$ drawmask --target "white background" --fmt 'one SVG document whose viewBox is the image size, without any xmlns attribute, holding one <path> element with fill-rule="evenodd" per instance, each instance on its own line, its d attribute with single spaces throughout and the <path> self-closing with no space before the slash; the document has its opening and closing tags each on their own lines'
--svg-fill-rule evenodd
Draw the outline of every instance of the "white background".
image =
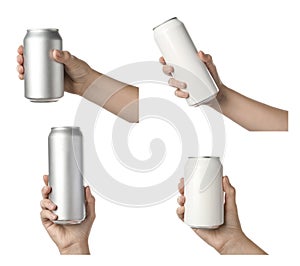
<svg viewBox="0 0 300 266">
<path fill-rule="evenodd" d="M 299 246 L 299 153 L 299 117 L 300 113 L 298 101 L 299 79 L 299 28 L 300 22 L 297 1 L 174 1 L 91 1 L 20 1 L 12 0 L 1 3 L 0 11 L 1 33 L 1 55 L 0 64 L 1 86 L 1 135 L 0 139 L 1 177 L 0 195 L 1 199 L 1 224 L 0 228 L 1 264 L 10 259 L 10 264 L 39 262 L 43 264 L 70 263 L 77 265 L 85 262 L 100 265 L 201 265 L 218 263 L 227 264 L 269 264 L 280 261 L 290 264 L 296 257 Z M 160 55 L 153 39 L 152 28 L 165 20 L 176 16 L 184 22 L 198 48 L 213 55 L 223 82 L 239 92 L 255 99 L 289 111 L 289 133 L 251 133 L 225 118 L 226 134 L 226 150 L 224 160 L 224 171 L 236 188 L 240 218 L 245 234 L 270 254 L 269 258 L 255 257 L 221 257 L 176 217 L 176 196 L 161 204 L 146 208 L 128 208 L 113 204 L 96 195 L 96 206 L 97 218 L 92 229 L 90 240 L 91 257 L 61 257 L 42 226 L 39 218 L 42 181 L 42 175 L 47 172 L 47 138 L 51 125 L 72 125 L 80 97 L 66 93 L 64 98 L 53 104 L 33 104 L 23 97 L 23 82 L 18 80 L 16 70 L 16 48 L 21 44 L 27 28 L 58 27 L 64 40 L 64 48 L 83 59 L 100 72 L 105 73 L 125 64 L 148 60 L 157 60 Z M 173 89 L 163 86 L 155 86 L 153 90 L 148 85 L 140 91 L 142 97 L 160 95 L 184 106 L 184 101 L 173 97 Z M 113 115 L 106 113 L 107 119 L 115 119 Z M 103 123 L 96 128 L 107 126 Z"/>
</svg>

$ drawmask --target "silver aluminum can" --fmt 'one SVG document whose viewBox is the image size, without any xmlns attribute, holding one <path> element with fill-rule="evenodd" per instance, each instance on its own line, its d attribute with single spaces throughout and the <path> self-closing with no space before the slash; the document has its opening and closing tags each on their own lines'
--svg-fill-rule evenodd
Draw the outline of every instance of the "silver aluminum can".
<svg viewBox="0 0 300 266">
<path fill-rule="evenodd" d="M 184 194 L 186 199 L 185 202 L 185 209 L 184 220 L 190 227 L 195 228 L 215 229 L 224 223 L 224 195 L 222 183 L 222 178 L 223 172 L 222 165 L 218 157 L 189 157 L 185 167 L 185 175 Z"/>
<path fill-rule="evenodd" d="M 197 106 L 211 101 L 217 94 L 219 90 L 208 70 L 206 66 L 198 56 L 198 52 L 190 36 L 183 23 L 175 17 L 165 22 L 154 28 L 154 38 L 159 48 L 167 63 L 168 64 L 174 67 L 173 77 L 188 84 L 186 90 L 190 93 L 187 101 L 190 106 Z"/>
<path fill-rule="evenodd" d="M 53 212 L 59 217 L 54 223 L 61 224 L 76 224 L 80 223 L 84 220 L 86 215 L 85 204 L 85 198 L 83 180 L 83 144 L 82 135 L 79 127 L 53 127 L 49 135 L 48 140 L 49 176 L 49 185 L 52 189 L 49 198 L 57 205 L 57 209 Z"/>
<path fill-rule="evenodd" d="M 54 49 L 62 50 L 62 39 L 57 29 L 29 29 L 24 39 L 24 67 L 25 97 L 34 102 L 51 102 L 56 101 L 64 95 L 64 68 L 63 64 L 54 61 L 52 57 L 52 53 Z"/>
</svg>

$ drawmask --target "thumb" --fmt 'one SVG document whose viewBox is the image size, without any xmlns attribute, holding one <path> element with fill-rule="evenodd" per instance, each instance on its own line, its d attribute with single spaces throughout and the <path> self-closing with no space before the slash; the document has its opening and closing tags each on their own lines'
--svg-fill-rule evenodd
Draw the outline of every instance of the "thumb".
<svg viewBox="0 0 300 266">
<path fill-rule="evenodd" d="M 223 179 L 223 189 L 225 193 L 225 201 L 227 208 L 229 208 L 231 210 L 235 210 L 236 208 L 236 194 L 235 189 L 231 184 L 229 180 L 228 176 L 224 176 Z"/>
<path fill-rule="evenodd" d="M 89 186 L 88 185 L 85 189 L 86 205 L 86 212 L 87 220 L 93 222 L 96 216 L 95 213 L 95 199 L 93 195 L 91 194 L 91 190 Z"/>
<path fill-rule="evenodd" d="M 53 56 L 54 60 L 67 66 L 70 65 L 71 61 L 72 61 L 73 57 L 68 51 L 54 50 L 53 52 Z"/>
<path fill-rule="evenodd" d="M 213 64 L 212 56 L 210 54 L 206 54 L 202 51 L 199 51 L 198 54 L 199 57 L 204 63 L 209 64 Z"/>
<path fill-rule="evenodd" d="M 228 177 L 224 175 L 223 180 L 223 189 L 225 193 L 225 203 L 224 207 L 225 215 L 225 224 L 229 226 L 241 227 L 238 215 L 238 212 L 236 202 L 236 194 L 235 189 L 231 184 Z"/>
</svg>

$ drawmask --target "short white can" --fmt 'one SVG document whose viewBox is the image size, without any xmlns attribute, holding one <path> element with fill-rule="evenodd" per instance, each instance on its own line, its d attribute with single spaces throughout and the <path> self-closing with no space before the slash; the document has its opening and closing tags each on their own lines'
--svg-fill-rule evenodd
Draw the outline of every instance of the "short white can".
<svg viewBox="0 0 300 266">
<path fill-rule="evenodd" d="M 224 223 L 224 194 L 222 184 L 222 178 L 223 172 L 222 165 L 218 157 L 189 157 L 185 167 L 185 179 L 184 192 L 186 200 L 185 201 L 185 205 L 184 222 L 193 228 L 215 229 Z"/>
</svg>

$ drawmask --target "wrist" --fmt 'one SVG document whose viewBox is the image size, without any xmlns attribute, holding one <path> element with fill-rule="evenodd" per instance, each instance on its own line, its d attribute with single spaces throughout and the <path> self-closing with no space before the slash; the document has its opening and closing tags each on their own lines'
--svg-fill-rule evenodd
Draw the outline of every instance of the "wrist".
<svg viewBox="0 0 300 266">
<path fill-rule="evenodd" d="M 241 251 L 242 247 L 246 244 L 245 243 L 249 241 L 249 240 L 246 235 L 242 232 L 238 232 L 235 234 L 233 234 L 231 238 L 224 242 L 222 246 L 216 250 L 222 255 L 231 254 L 242 254 Z"/>
<path fill-rule="evenodd" d="M 90 255 L 89 246 L 87 241 L 82 241 L 84 242 L 77 242 L 69 245 L 63 248 L 59 248 L 59 251 L 61 255 Z"/>
<path fill-rule="evenodd" d="M 225 105 L 226 105 L 228 92 L 230 89 L 224 85 L 223 84 L 219 84 L 221 85 L 218 85 L 219 91 L 215 98 L 210 101 L 207 103 L 205 104 L 207 105 L 221 113 L 223 112 L 222 110 Z"/>
<path fill-rule="evenodd" d="M 227 100 L 227 96 L 229 89 L 229 88 L 222 84 L 219 86 L 217 87 L 219 87 L 219 91 L 216 98 L 218 102 L 221 108 L 225 104 Z"/>
<path fill-rule="evenodd" d="M 102 76 L 102 74 L 98 72 L 93 69 L 90 69 L 89 73 L 88 73 L 86 81 L 84 85 L 80 91 L 79 90 L 78 95 L 83 96 L 86 92 L 93 82 L 101 76 Z"/>
<path fill-rule="evenodd" d="M 267 253 L 258 246 L 252 241 L 242 232 L 243 233 L 241 233 L 235 237 L 234 237 L 229 240 L 223 245 L 221 249 L 217 250 L 221 255 L 266 255 Z"/>
</svg>

